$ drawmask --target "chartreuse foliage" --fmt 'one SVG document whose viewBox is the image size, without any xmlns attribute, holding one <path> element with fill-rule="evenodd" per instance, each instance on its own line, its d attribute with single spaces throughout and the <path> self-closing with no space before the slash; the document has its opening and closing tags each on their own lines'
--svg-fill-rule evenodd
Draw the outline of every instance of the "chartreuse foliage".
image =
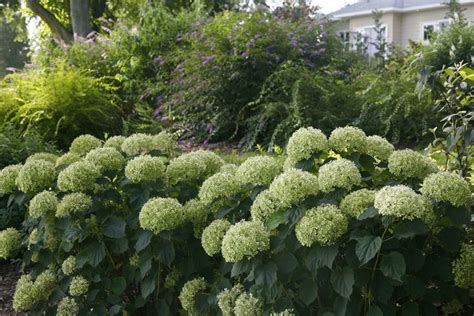
<svg viewBox="0 0 474 316">
<path fill-rule="evenodd" d="M 14 197 L 20 193 L 24 196 L 21 203 L 29 209 L 21 232 L 12 228 L 0 232 L 0 259 L 11 258 L 24 249 L 23 263 L 31 268 L 18 282 L 13 304 L 15 309 L 37 315 L 45 312 L 61 315 L 183 314 L 194 315 L 436 315 L 442 312 L 469 313 L 470 293 L 474 286 L 474 247 L 468 233 L 471 222 L 471 191 L 467 182 L 458 175 L 438 171 L 435 164 L 425 156 L 407 150 L 397 151 L 383 138 L 367 136 L 359 129 L 348 127 L 335 130 L 328 139 L 319 129 L 307 128 L 297 131 L 289 141 L 285 164 L 277 158 L 259 156 L 250 158 L 239 166 L 225 165 L 222 159 L 211 152 L 199 151 L 178 155 L 172 135 L 163 134 L 159 137 L 144 134 L 111 139 L 104 143 L 87 135 L 73 141 L 70 152 L 54 163 L 49 156 L 39 156 L 24 164 L 7 167 L 1 171 L 0 191 Z"/>
</svg>

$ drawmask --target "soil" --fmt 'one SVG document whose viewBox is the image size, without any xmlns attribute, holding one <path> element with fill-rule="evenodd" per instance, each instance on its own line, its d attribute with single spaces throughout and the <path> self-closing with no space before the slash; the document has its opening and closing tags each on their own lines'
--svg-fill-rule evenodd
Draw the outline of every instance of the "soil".
<svg viewBox="0 0 474 316">
<path fill-rule="evenodd" d="M 10 263 L 11 262 L 0 261 L 0 315 L 4 316 L 19 315 L 23 315 L 23 314 L 15 312 L 12 307 L 12 300 L 15 289 L 16 282 L 20 278 L 21 274 L 20 267 L 18 264 Z"/>
</svg>

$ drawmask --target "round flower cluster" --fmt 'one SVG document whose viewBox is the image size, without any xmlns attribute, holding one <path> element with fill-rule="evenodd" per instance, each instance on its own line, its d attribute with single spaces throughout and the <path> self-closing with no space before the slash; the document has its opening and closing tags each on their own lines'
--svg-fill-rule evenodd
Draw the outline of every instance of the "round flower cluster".
<svg viewBox="0 0 474 316">
<path fill-rule="evenodd" d="M 36 153 L 32 155 L 27 158 L 26 162 L 37 160 L 44 160 L 52 163 L 55 164 L 58 157 L 57 155 L 51 153 L 39 152 L 41 153 Z"/>
<path fill-rule="evenodd" d="M 399 218 L 411 220 L 417 218 L 421 219 L 426 218 L 426 214 L 428 210 L 425 201 L 422 196 L 416 193 L 415 191 L 408 187 L 403 185 L 398 185 L 394 186 L 386 186 L 376 193 L 374 202 L 374 206 L 378 209 L 380 214 L 386 216 L 393 216 Z"/>
<path fill-rule="evenodd" d="M 216 173 L 204 181 L 199 191 L 199 197 L 203 203 L 210 204 L 221 199 L 227 199 L 234 195 L 240 191 L 240 184 L 236 176 L 228 173 Z"/>
<path fill-rule="evenodd" d="M 347 216 L 356 218 L 363 213 L 366 209 L 371 207 L 374 205 L 375 195 L 375 191 L 370 190 L 366 189 L 360 189 L 362 190 L 355 191 L 351 193 L 344 197 L 344 198 L 341 202 L 340 207 L 343 213 Z"/>
<path fill-rule="evenodd" d="M 33 245 L 39 242 L 40 240 L 40 238 L 38 228 L 34 228 L 31 232 L 29 236 L 28 237 L 28 246 Z M 29 247 L 28 249 L 30 249 Z"/>
<path fill-rule="evenodd" d="M 388 160 L 388 167 L 390 172 L 394 175 L 401 179 L 414 178 L 422 179 L 429 175 L 429 174 L 437 172 L 438 168 L 437 168 L 436 164 L 427 157 L 415 151 L 408 149 L 394 151 L 390 156 Z"/>
<path fill-rule="evenodd" d="M 280 312 L 273 312 L 269 315 L 272 316 L 295 316 L 294 310 L 292 309 L 286 309 Z"/>
<path fill-rule="evenodd" d="M 25 164 L 21 169 L 16 179 L 16 183 L 19 189 L 23 192 L 28 193 L 32 193 L 39 192 L 46 189 L 50 188 L 53 184 L 56 176 L 56 172 L 54 164 L 50 162 L 43 160 L 32 160 L 34 161 L 26 162 Z"/>
<path fill-rule="evenodd" d="M 155 234 L 159 234 L 161 231 L 173 229 L 182 223 L 184 219 L 184 214 L 183 207 L 176 199 L 170 198 L 154 198 L 147 201 L 140 211 L 139 218 L 140 225 L 143 229 L 151 231 Z"/>
<path fill-rule="evenodd" d="M 263 310 L 261 302 L 255 297 L 250 293 L 244 292 L 239 296 L 235 302 L 234 312 L 236 316 L 257 315 L 262 315 Z"/>
<path fill-rule="evenodd" d="M 325 246 L 333 245 L 347 230 L 348 226 L 348 222 L 346 218 L 342 213 L 335 205 L 325 204 L 307 211 L 297 224 L 295 228 L 296 237 L 303 246 L 309 247 L 315 243 Z"/>
<path fill-rule="evenodd" d="M 288 207 L 297 203 L 309 196 L 315 195 L 319 192 L 318 177 L 308 172 L 307 172 L 292 168 L 277 176 L 270 186 L 269 189 L 273 197 L 277 198 L 282 208 L 283 207 Z"/>
<path fill-rule="evenodd" d="M 279 162 L 275 158 L 267 156 L 256 156 L 248 159 L 237 168 L 236 176 L 242 184 L 251 184 L 257 186 L 263 186 L 269 185 L 276 176 L 280 173 L 281 167 Z"/>
<path fill-rule="evenodd" d="M 219 307 L 222 312 L 223 316 L 234 316 L 234 311 L 235 303 L 237 299 L 244 291 L 244 287 L 240 284 L 236 284 L 230 289 L 225 289 L 218 294 L 217 297 L 218 301 L 218 305 Z"/>
<path fill-rule="evenodd" d="M 69 286 L 69 293 L 73 296 L 81 296 L 87 293 L 89 286 L 89 281 L 85 278 L 84 277 L 79 275 L 72 278 L 72 279 Z"/>
<path fill-rule="evenodd" d="M 0 259 L 6 259 L 10 258 L 13 254 L 15 252 L 20 248 L 21 244 L 21 235 L 19 231 L 14 228 L 8 228 L 0 232 Z"/>
<path fill-rule="evenodd" d="M 73 163 L 81 160 L 81 156 L 75 153 L 66 153 L 58 158 L 56 161 L 55 166 L 57 167 L 65 165 L 65 166 L 69 165 Z"/>
<path fill-rule="evenodd" d="M 95 183 L 96 179 L 100 176 L 100 172 L 98 168 L 92 163 L 88 161 L 79 161 L 74 163 L 73 163 L 59 173 L 57 184 L 60 190 L 64 192 L 73 191 L 71 192 L 93 190 L 95 187 Z"/>
<path fill-rule="evenodd" d="M 211 212 L 208 205 L 204 203 L 198 199 L 193 199 L 186 202 L 184 206 L 184 218 L 192 223 L 194 230 L 194 234 L 196 238 L 200 238 L 203 231 L 207 223 L 208 216 Z"/>
<path fill-rule="evenodd" d="M 187 311 L 189 315 L 197 314 L 196 307 L 196 297 L 198 294 L 206 289 L 206 281 L 201 276 L 200 278 L 196 278 L 185 283 L 183 287 L 179 296 L 179 299 L 183 308 L 183 309 Z"/>
<path fill-rule="evenodd" d="M 177 283 L 180 277 L 181 277 L 181 273 L 180 270 L 175 267 L 173 267 L 173 269 L 169 272 L 165 278 L 164 283 L 164 288 L 168 288 L 167 289 L 174 287 Z"/>
<path fill-rule="evenodd" d="M 16 180 L 20 171 L 23 165 L 19 164 L 15 164 L 17 165 L 11 165 L 4 168 L 0 171 L 0 193 L 10 193 L 16 190 L 17 188 Z"/>
<path fill-rule="evenodd" d="M 74 274 L 77 270 L 76 259 L 76 257 L 71 255 L 66 259 L 63 262 L 61 266 L 62 270 L 62 272 L 66 275 L 70 276 Z"/>
<path fill-rule="evenodd" d="M 371 156 L 382 161 L 386 161 L 393 152 L 394 150 L 394 146 L 384 138 L 376 135 L 367 137 L 366 142 L 366 154 Z"/>
<path fill-rule="evenodd" d="M 220 168 L 224 165 L 224 161 L 214 153 L 207 151 L 200 150 L 184 154 L 170 161 L 167 170 L 167 174 L 171 183 L 176 183 L 184 181 L 202 180 L 219 171 Z"/>
<path fill-rule="evenodd" d="M 65 195 L 61 201 L 58 205 L 56 213 L 56 217 L 61 218 L 75 214 L 79 214 L 87 212 L 92 206 L 92 201 L 91 197 L 83 193 L 79 192 L 69 194 Z"/>
<path fill-rule="evenodd" d="M 264 222 L 272 214 L 280 210 L 280 203 L 278 198 L 274 196 L 271 190 L 265 190 L 260 192 L 257 196 L 253 202 L 250 210 L 252 218 L 252 220 L 257 221 Z"/>
<path fill-rule="evenodd" d="M 328 147 L 328 141 L 326 136 L 318 129 L 311 127 L 306 128 L 301 128 L 293 133 L 289 140 L 286 148 L 288 159 L 294 162 L 298 162 L 304 160 L 310 159 L 315 153 L 326 150 Z"/>
<path fill-rule="evenodd" d="M 24 275 L 18 280 L 15 291 L 13 299 L 13 307 L 16 311 L 21 312 L 28 311 L 32 309 L 34 305 L 35 305 L 42 300 L 46 300 L 55 288 L 56 286 L 56 279 L 54 275 L 51 271 L 47 270 L 39 275 L 33 283 L 32 279 L 30 275 Z"/>
<path fill-rule="evenodd" d="M 222 241 L 222 254 L 226 262 L 237 262 L 241 260 L 245 257 L 252 257 L 263 251 L 269 249 L 270 245 L 270 235 L 261 222 L 246 221 L 242 221 L 231 226 L 227 231 Z"/>
<path fill-rule="evenodd" d="M 474 288 L 474 245 L 463 244 L 461 250 L 460 257 L 454 261 L 453 266 L 453 270 L 454 278 L 456 286 L 466 289 Z"/>
<path fill-rule="evenodd" d="M 165 131 L 163 131 L 158 134 L 154 136 L 153 135 L 153 140 L 155 148 L 165 153 L 169 153 L 173 152 L 176 148 L 177 142 L 175 135 L 172 134 Z"/>
<path fill-rule="evenodd" d="M 69 151 L 69 152 L 77 154 L 81 156 L 85 155 L 90 151 L 96 148 L 98 148 L 102 146 L 102 142 L 97 138 L 91 135 L 85 134 L 87 135 L 82 135 L 74 139 L 70 146 Z"/>
<path fill-rule="evenodd" d="M 34 196 L 29 205 L 29 215 L 33 218 L 39 218 L 44 217 L 50 215 L 54 215 L 58 204 L 57 198 L 54 192 L 48 191 L 44 191 Z"/>
<path fill-rule="evenodd" d="M 158 157 L 153 157 L 149 155 L 142 155 L 144 156 L 139 156 L 129 161 L 125 169 L 125 176 L 131 181 L 135 183 L 150 181 L 155 181 L 164 178 L 165 170 L 166 168 L 162 160 Z"/>
<path fill-rule="evenodd" d="M 135 156 L 148 153 L 154 150 L 155 148 L 153 136 L 148 134 L 137 133 L 128 137 L 123 141 L 121 146 L 121 150 L 129 156 Z"/>
<path fill-rule="evenodd" d="M 67 297 L 65 297 L 59 302 L 56 315 L 59 316 L 75 316 L 79 313 L 79 309 L 80 309 L 78 304 L 73 298 Z"/>
<path fill-rule="evenodd" d="M 457 174 L 446 172 L 441 172 L 432 174 L 425 178 L 423 184 L 421 191 L 424 195 L 434 199 L 440 202 L 445 201 L 450 203 L 455 206 L 459 206 L 468 205 L 471 199 L 471 193 L 469 183 Z"/>
<path fill-rule="evenodd" d="M 103 146 L 105 148 L 114 148 L 119 151 L 121 151 L 121 147 L 126 137 L 122 136 L 114 136 L 109 138 L 105 141 L 105 142 Z"/>
<path fill-rule="evenodd" d="M 95 165 L 101 172 L 106 171 L 116 171 L 121 169 L 123 165 L 125 160 L 123 156 L 120 152 L 113 148 L 99 148 L 92 150 L 86 155 L 85 160 L 89 161 Z"/>
<path fill-rule="evenodd" d="M 342 188 L 346 190 L 350 190 L 354 186 L 360 185 L 362 179 L 361 175 L 356 165 L 352 161 L 345 159 L 341 159 L 339 160 L 334 160 L 322 166 L 319 171 L 319 185 L 320 189 L 324 192 L 329 192 L 337 188 Z"/>
<path fill-rule="evenodd" d="M 209 256 L 213 256 L 221 251 L 222 244 L 222 240 L 227 231 L 231 226 L 230 222 L 224 219 L 219 219 L 213 221 L 210 225 L 205 228 L 202 234 L 201 241 L 204 250 Z"/>
<path fill-rule="evenodd" d="M 237 172 L 238 166 L 234 164 L 229 163 L 222 166 L 219 171 L 220 173 L 224 173 L 235 174 Z"/>
<path fill-rule="evenodd" d="M 367 138 L 365 133 L 361 129 L 353 127 L 348 126 L 344 127 L 337 128 L 333 130 L 329 138 L 329 147 L 337 152 L 345 152 L 349 153 L 356 152 L 360 152 L 362 153 L 366 151 L 366 147 L 367 145 L 366 140 Z"/>
</svg>

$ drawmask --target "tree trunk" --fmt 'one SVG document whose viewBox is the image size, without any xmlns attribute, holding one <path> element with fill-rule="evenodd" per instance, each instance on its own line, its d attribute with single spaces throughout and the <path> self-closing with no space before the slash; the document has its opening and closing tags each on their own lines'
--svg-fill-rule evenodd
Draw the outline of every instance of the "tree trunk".
<svg viewBox="0 0 474 316">
<path fill-rule="evenodd" d="M 87 37 L 92 31 L 92 27 L 90 22 L 89 1 L 87 0 L 70 0 L 71 15 L 71 19 L 74 37 L 75 40 Z"/>
<path fill-rule="evenodd" d="M 27 6 L 47 24 L 51 30 L 59 39 L 65 43 L 68 43 L 72 42 L 73 38 L 72 34 L 64 27 L 54 15 L 40 4 L 38 0 L 27 0 Z"/>
</svg>

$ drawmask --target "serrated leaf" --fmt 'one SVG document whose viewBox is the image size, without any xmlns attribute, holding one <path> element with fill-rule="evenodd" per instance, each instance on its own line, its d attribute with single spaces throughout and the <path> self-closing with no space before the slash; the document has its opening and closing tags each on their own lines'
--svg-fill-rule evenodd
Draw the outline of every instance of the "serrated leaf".
<svg viewBox="0 0 474 316">
<path fill-rule="evenodd" d="M 114 279 L 113 277 L 111 284 L 111 288 L 113 293 L 118 296 L 122 294 L 125 291 L 126 287 L 126 281 L 124 277 L 115 277 Z"/>
<path fill-rule="evenodd" d="M 278 269 L 275 263 L 271 262 L 269 262 L 262 266 L 258 266 L 255 270 L 255 280 L 256 284 L 261 286 L 265 289 L 271 288 L 273 285 L 277 280 L 277 271 Z"/>
<path fill-rule="evenodd" d="M 316 273 L 317 269 L 325 266 L 331 269 L 334 261 L 338 253 L 338 246 L 331 246 L 327 247 L 317 246 L 311 250 L 306 258 L 305 263 L 308 269 L 314 273 Z"/>
<path fill-rule="evenodd" d="M 349 267 L 339 268 L 339 267 L 333 271 L 331 275 L 331 283 L 335 291 L 340 295 L 345 298 L 349 299 L 352 293 L 355 280 L 354 279 L 354 274 L 353 269 Z"/>
<path fill-rule="evenodd" d="M 108 237 L 111 238 L 121 238 L 125 236 L 125 234 L 126 222 L 121 218 L 117 217 L 113 216 L 115 217 L 110 217 L 105 223 L 103 229 L 103 234 Z"/>
<path fill-rule="evenodd" d="M 425 224 L 420 220 L 414 220 L 412 221 L 405 221 L 396 226 L 394 230 L 394 234 L 395 238 L 399 239 L 412 238 L 418 235 L 422 235 L 426 233 L 427 232 L 427 228 Z"/>
<path fill-rule="evenodd" d="M 361 237 L 357 239 L 357 244 L 356 242 L 355 250 L 356 254 L 362 265 L 370 261 L 377 254 L 381 247 L 382 243 L 382 239 L 377 236 L 364 236 L 366 237 Z"/>
<path fill-rule="evenodd" d="M 141 284 L 141 296 L 145 299 L 155 290 L 156 284 L 155 276 L 153 275 L 151 275 L 143 280 Z"/>
<path fill-rule="evenodd" d="M 135 245 L 135 249 L 138 253 L 139 252 L 147 247 L 150 243 L 151 239 L 153 235 L 150 231 L 147 231 L 143 230 L 138 233 L 138 237 Z"/>
<path fill-rule="evenodd" d="M 378 215 L 378 209 L 377 209 L 374 207 L 369 207 L 371 208 L 367 208 L 363 213 L 358 216 L 357 220 L 361 221 L 366 219 L 376 217 L 374 216 Z"/>
<path fill-rule="evenodd" d="M 297 268 L 298 264 L 298 262 L 296 258 L 292 253 L 288 252 L 282 252 L 275 256 L 275 263 L 277 264 L 279 273 L 288 274 L 292 272 Z"/>
<path fill-rule="evenodd" d="M 316 282 L 310 279 L 306 279 L 300 284 L 299 291 L 299 296 L 303 303 L 308 306 L 309 305 L 316 299 L 317 295 L 317 291 L 318 291 Z"/>
<path fill-rule="evenodd" d="M 383 316 L 383 313 L 381 309 L 376 305 L 371 305 L 367 313 L 367 316 Z"/>
<path fill-rule="evenodd" d="M 82 268 L 85 264 L 85 263 L 89 263 L 91 266 L 95 267 L 105 258 L 106 252 L 105 246 L 102 242 L 94 241 L 85 247 L 78 253 L 77 258 L 77 264 L 78 268 Z"/>
<path fill-rule="evenodd" d="M 380 267 L 381 272 L 387 277 L 391 278 L 398 281 L 401 281 L 401 277 L 405 274 L 406 268 L 405 261 L 403 255 L 397 252 L 392 252 L 387 255 L 382 256 Z"/>
</svg>

